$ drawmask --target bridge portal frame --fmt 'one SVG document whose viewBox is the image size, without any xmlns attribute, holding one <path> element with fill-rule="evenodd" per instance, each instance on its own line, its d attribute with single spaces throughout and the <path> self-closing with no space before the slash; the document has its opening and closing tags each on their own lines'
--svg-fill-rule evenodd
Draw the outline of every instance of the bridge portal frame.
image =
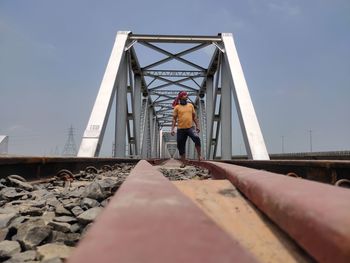
<svg viewBox="0 0 350 263">
<path fill-rule="evenodd" d="M 91 157 L 99 155 L 100 150 L 114 97 L 116 101 L 115 138 L 114 157 L 126 157 L 126 146 L 128 146 L 129 155 L 144 158 L 154 158 L 159 157 L 161 152 L 159 130 L 171 125 L 171 108 L 159 105 L 169 104 L 176 95 L 176 90 L 164 90 L 170 86 L 176 86 L 191 92 L 196 96 L 194 101 L 202 127 L 203 156 L 207 159 L 213 159 L 218 157 L 219 138 L 221 141 L 221 159 L 231 159 L 232 153 L 232 96 L 234 100 L 248 157 L 255 160 L 268 160 L 269 157 L 257 118 L 231 33 L 223 33 L 216 36 L 189 36 L 141 35 L 133 34 L 129 31 L 118 31 L 107 67 L 78 152 L 78 157 Z M 167 56 L 166 58 L 141 68 L 134 47 L 137 42 Z M 203 67 L 182 57 L 210 45 L 215 46 L 215 50 L 208 68 Z M 196 45 L 186 50 L 175 54 L 167 51 L 152 43 L 184 43 Z M 160 70 L 153 68 L 173 59 L 194 68 L 193 70 Z M 150 87 L 152 83 L 146 83 L 145 76 L 152 77 L 156 80 L 162 80 L 165 84 Z M 201 86 L 193 78 L 204 77 Z M 195 83 L 194 87 L 184 84 L 187 80 L 191 80 Z M 177 80 L 168 80 L 173 77 L 183 77 Z M 159 97 L 153 101 L 151 95 Z"/>
</svg>

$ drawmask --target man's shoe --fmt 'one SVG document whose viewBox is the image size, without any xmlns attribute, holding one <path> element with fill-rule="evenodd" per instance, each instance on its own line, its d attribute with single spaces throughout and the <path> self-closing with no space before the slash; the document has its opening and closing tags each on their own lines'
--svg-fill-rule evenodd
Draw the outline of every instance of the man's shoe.
<svg viewBox="0 0 350 263">
<path fill-rule="evenodd" d="M 186 164 L 182 164 L 181 163 L 180 168 L 185 168 L 186 166 Z"/>
</svg>

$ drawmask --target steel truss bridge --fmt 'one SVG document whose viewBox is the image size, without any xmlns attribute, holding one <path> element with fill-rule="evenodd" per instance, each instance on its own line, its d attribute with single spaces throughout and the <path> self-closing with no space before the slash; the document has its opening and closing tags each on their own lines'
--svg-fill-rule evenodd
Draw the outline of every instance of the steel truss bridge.
<svg viewBox="0 0 350 263">
<path fill-rule="evenodd" d="M 253 105 L 235 46 L 233 37 L 231 33 L 222 33 L 215 36 L 148 35 L 133 34 L 128 31 L 118 31 L 116 38 L 86 129 L 84 133 L 78 154 L 79 157 L 95 157 L 99 155 L 109 116 L 112 110 L 113 101 L 115 100 L 115 142 L 114 157 L 163 158 L 174 156 L 176 151 L 175 138 L 169 132 L 172 120 L 172 109 L 171 104 L 180 90 L 188 91 L 190 100 L 194 104 L 201 127 L 201 136 L 203 156 L 207 159 L 216 159 L 220 153 L 221 159 L 231 159 L 232 153 L 232 118 L 233 110 L 237 111 L 246 150 L 249 159 L 268 161 L 269 157 Z M 141 67 L 140 60 L 143 54 L 138 54 L 137 49 L 138 45 L 151 50 L 163 57 L 149 64 Z M 203 65 L 191 59 L 191 55 L 211 46 L 213 50 L 209 64 Z M 167 49 L 167 44 L 183 47 L 182 51 L 174 52 Z M 194 144 L 188 143 L 188 157 L 194 157 Z M 177 67 L 169 67 L 169 63 L 177 61 Z"/>
</svg>

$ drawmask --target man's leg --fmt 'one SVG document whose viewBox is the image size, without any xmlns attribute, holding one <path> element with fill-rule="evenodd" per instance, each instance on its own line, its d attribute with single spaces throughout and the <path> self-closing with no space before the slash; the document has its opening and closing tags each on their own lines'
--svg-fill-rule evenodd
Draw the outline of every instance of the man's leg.
<svg viewBox="0 0 350 263">
<path fill-rule="evenodd" d="M 201 155 L 201 146 L 195 146 L 197 152 L 198 160 L 198 161 L 202 161 L 203 159 Z"/>
<path fill-rule="evenodd" d="M 190 128 L 192 129 L 189 129 L 188 134 L 192 140 L 195 144 L 195 148 L 197 153 L 198 161 L 201 161 L 202 160 L 201 153 L 201 142 L 200 138 L 196 132 L 195 132 L 194 128 Z"/>
<path fill-rule="evenodd" d="M 177 132 L 177 146 L 181 160 L 182 164 L 181 167 L 185 167 L 186 157 L 186 147 L 187 135 L 188 137 L 186 130 L 182 129 L 178 129 Z"/>
</svg>

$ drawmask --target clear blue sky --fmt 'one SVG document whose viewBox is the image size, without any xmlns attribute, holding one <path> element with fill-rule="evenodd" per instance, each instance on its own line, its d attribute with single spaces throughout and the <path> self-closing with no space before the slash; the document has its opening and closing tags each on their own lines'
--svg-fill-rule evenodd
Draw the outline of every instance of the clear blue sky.
<svg viewBox="0 0 350 263">
<path fill-rule="evenodd" d="M 61 153 L 66 140 L 68 128 L 72 124 L 75 129 L 75 139 L 78 147 L 89 117 L 117 31 L 126 30 L 141 34 L 171 34 L 216 35 L 220 32 L 233 32 L 247 82 L 269 152 L 274 153 L 281 152 L 281 137 L 284 136 L 285 152 L 309 151 L 309 129 L 313 132 L 313 151 L 350 150 L 350 1 L 346 0 L 248 0 L 244 1 L 228 0 L 215 1 L 189 0 L 168 1 L 160 0 L 139 1 L 91 0 L 0 0 L 0 135 L 10 135 L 10 153 L 31 155 L 50 155 L 57 147 Z M 234 143 L 234 152 L 238 153 L 241 142 L 238 138 Z M 111 143 L 104 148 L 105 155 L 111 152 Z"/>
</svg>

